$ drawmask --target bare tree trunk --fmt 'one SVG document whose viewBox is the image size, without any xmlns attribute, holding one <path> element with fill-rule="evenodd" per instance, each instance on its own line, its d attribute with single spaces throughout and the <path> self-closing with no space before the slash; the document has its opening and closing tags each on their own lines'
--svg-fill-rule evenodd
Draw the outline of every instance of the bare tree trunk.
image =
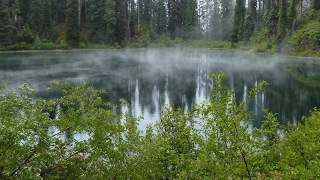
<svg viewBox="0 0 320 180">
<path fill-rule="evenodd" d="M 294 19 L 292 25 L 291 31 L 291 35 L 293 35 L 295 33 L 295 29 L 296 19 Z"/>
<path fill-rule="evenodd" d="M 266 1 L 267 0 L 263 0 L 262 14 L 263 16 L 265 13 L 265 9 L 266 5 L 265 7 Z"/>
<path fill-rule="evenodd" d="M 81 1 L 83 0 L 78 0 L 78 23 L 80 29 L 81 27 Z"/>
<path fill-rule="evenodd" d="M 131 36 L 130 26 L 131 14 L 132 2 L 130 1 L 128 1 L 127 8 L 128 15 L 127 24 L 127 43 L 130 44 L 130 40 L 131 40 L 130 36 Z"/>
<path fill-rule="evenodd" d="M 259 0 L 259 5 L 258 12 L 260 16 L 261 14 L 261 0 Z"/>
<path fill-rule="evenodd" d="M 137 2 L 138 18 L 138 32 L 140 29 L 140 4 L 139 0 Z"/>
<path fill-rule="evenodd" d="M 304 19 L 303 18 L 303 0 L 300 0 L 300 20 Z"/>
</svg>

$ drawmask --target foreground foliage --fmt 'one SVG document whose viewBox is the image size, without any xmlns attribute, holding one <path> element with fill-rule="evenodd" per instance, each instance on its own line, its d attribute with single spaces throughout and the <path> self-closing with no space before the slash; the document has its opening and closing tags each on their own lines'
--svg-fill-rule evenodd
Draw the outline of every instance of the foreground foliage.
<svg viewBox="0 0 320 180">
<path fill-rule="evenodd" d="M 138 129 L 139 119 L 131 117 L 129 114 L 121 112 L 112 104 L 103 100 L 104 91 L 99 91 L 92 87 L 87 87 L 85 82 L 77 86 L 72 86 L 67 83 L 54 82 L 49 89 L 63 93 L 61 98 L 46 100 L 39 98 L 35 99 L 31 98 L 34 91 L 25 84 L 18 88 L 0 96 L 0 179 L 152 179 L 290 179 L 317 179 L 320 175 L 319 167 L 320 161 L 319 150 L 320 122 L 320 111 L 315 108 L 310 118 L 304 118 L 304 123 L 281 129 L 275 114 L 265 111 L 265 121 L 261 128 L 253 130 L 249 128 L 251 117 L 245 108 L 249 101 L 237 103 L 233 92 L 223 85 L 224 74 L 212 75 L 215 80 L 210 100 L 197 105 L 192 113 L 170 105 L 162 111 L 160 118 L 156 124 L 147 126 L 145 132 Z M 249 92 L 251 99 L 262 89 L 266 82 L 262 82 Z M 284 137 L 280 139 L 279 132 L 285 133 Z M 0 83 L 2 90 L 6 84 Z M 126 102 L 122 102 L 122 106 L 127 106 Z"/>
</svg>

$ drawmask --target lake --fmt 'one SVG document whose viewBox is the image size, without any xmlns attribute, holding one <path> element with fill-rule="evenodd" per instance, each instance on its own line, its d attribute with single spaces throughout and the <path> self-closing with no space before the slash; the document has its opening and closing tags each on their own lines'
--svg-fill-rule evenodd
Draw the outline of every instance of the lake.
<svg viewBox="0 0 320 180">
<path fill-rule="evenodd" d="M 289 121 L 295 123 L 301 120 L 301 116 L 310 116 L 310 111 L 315 107 L 320 107 L 320 94 L 318 90 L 320 82 L 320 69 L 319 60 L 256 54 L 249 52 L 239 52 L 227 50 L 197 49 L 184 49 L 175 48 L 171 49 L 144 49 L 122 50 L 93 50 L 25 52 L 5 53 L 0 53 L 0 78 L 5 81 L 9 81 L 9 88 L 15 88 L 27 82 L 30 87 L 38 90 L 36 95 L 47 99 L 56 97 L 58 94 L 48 93 L 45 89 L 54 80 L 67 81 L 75 85 L 87 79 L 89 85 L 93 85 L 98 89 L 108 90 L 108 94 L 105 99 L 119 105 L 119 99 L 125 99 L 131 106 L 129 110 L 122 107 L 122 111 L 127 111 L 135 117 L 143 116 L 140 126 L 144 126 L 149 123 L 154 123 L 159 117 L 159 113 L 163 107 L 171 102 L 178 106 L 191 111 L 194 105 L 209 98 L 213 81 L 209 76 L 213 73 L 223 72 L 227 74 L 225 82 L 228 87 L 236 92 L 235 96 L 238 101 L 245 100 L 252 86 L 265 79 L 270 85 L 265 88 L 267 92 L 262 92 L 252 99 L 247 108 L 251 112 L 254 119 L 253 126 L 259 127 L 263 119 L 262 109 L 267 109 L 278 114 L 279 121 L 283 124 Z"/>
</svg>

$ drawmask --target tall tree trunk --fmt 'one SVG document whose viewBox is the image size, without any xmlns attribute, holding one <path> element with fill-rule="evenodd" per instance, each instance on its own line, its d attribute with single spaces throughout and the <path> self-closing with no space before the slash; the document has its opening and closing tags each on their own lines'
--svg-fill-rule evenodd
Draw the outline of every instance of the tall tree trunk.
<svg viewBox="0 0 320 180">
<path fill-rule="evenodd" d="M 303 0 L 300 0 L 300 20 L 304 19 L 303 18 Z"/>
<path fill-rule="evenodd" d="M 82 0 L 78 0 L 78 24 L 80 29 L 81 27 L 81 6 L 82 8 L 81 4 Z"/>
<path fill-rule="evenodd" d="M 140 15 L 140 5 L 139 0 L 137 2 L 138 19 L 138 28 L 137 28 L 139 32 L 140 28 L 140 20 L 141 22 Z"/>
<path fill-rule="evenodd" d="M 130 44 L 131 36 L 130 23 L 131 19 L 132 3 L 134 3 L 130 0 L 128 1 L 127 2 L 127 43 Z"/>
<path fill-rule="evenodd" d="M 291 30 L 291 34 L 292 36 L 295 32 L 295 27 L 296 19 L 294 19 L 292 25 Z"/>
</svg>

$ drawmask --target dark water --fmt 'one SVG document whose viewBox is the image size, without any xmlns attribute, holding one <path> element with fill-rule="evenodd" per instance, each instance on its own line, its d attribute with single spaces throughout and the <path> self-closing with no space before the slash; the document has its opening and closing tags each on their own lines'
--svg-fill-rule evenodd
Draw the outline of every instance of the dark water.
<svg viewBox="0 0 320 180">
<path fill-rule="evenodd" d="M 191 110 L 194 104 L 208 99 L 213 81 L 209 78 L 209 74 L 224 71 L 227 75 L 225 82 L 228 87 L 236 92 L 237 101 L 243 101 L 249 93 L 250 88 L 262 80 L 266 80 L 270 85 L 266 88 L 266 92 L 259 93 L 251 102 L 248 108 L 255 120 L 253 126 L 260 126 L 263 119 L 262 109 L 267 108 L 273 112 L 277 113 L 281 123 L 300 121 L 302 116 L 308 116 L 313 108 L 320 106 L 320 96 L 318 83 L 320 81 L 318 60 L 308 59 L 299 59 L 287 57 L 281 57 L 266 55 L 256 55 L 246 52 L 219 51 L 215 50 L 173 49 L 152 50 L 148 49 L 137 50 L 55 51 L 12 53 L 0 53 L 0 78 L 10 83 L 10 88 L 28 83 L 30 87 L 38 90 L 37 96 L 45 98 L 53 98 L 57 94 L 49 94 L 45 89 L 53 80 L 68 81 L 74 84 L 78 84 L 85 80 L 99 89 L 108 90 L 107 100 L 119 105 L 119 99 L 124 99 L 132 105 L 130 109 L 121 108 L 125 111 L 129 111 L 134 117 L 143 116 L 141 127 L 158 119 L 159 113 L 164 106 L 172 102 L 177 106 Z"/>
</svg>

